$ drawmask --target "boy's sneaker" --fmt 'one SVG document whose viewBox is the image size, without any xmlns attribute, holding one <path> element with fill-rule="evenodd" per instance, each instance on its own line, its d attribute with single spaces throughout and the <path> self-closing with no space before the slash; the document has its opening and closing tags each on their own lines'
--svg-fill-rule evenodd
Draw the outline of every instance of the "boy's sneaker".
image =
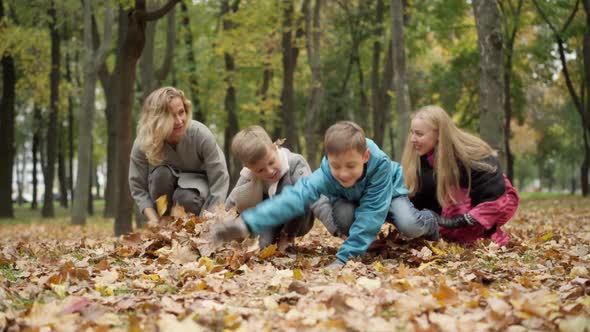
<svg viewBox="0 0 590 332">
<path fill-rule="evenodd" d="M 213 224 L 211 232 L 212 234 L 213 240 L 215 243 L 228 242 L 234 240 L 240 241 L 251 235 L 246 224 L 241 217 L 237 217 L 239 218 L 232 219 L 219 223 Z"/>
</svg>

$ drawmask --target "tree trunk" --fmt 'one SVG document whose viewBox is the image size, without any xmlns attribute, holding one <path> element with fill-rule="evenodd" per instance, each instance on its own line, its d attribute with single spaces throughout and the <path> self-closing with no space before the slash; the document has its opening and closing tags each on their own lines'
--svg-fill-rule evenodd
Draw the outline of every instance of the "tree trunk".
<svg viewBox="0 0 590 332">
<path fill-rule="evenodd" d="M 590 195 L 590 187 L 588 175 L 590 164 L 590 145 L 588 141 L 590 132 L 590 0 L 583 0 L 583 6 L 585 10 L 586 18 L 586 28 L 584 34 L 583 44 L 584 84 L 582 84 L 586 89 L 586 104 L 580 106 L 585 107 L 582 111 L 585 116 L 582 116 L 582 120 L 584 126 L 585 150 L 584 160 L 581 169 L 582 172 L 581 177 L 582 196 L 586 197 Z"/>
<path fill-rule="evenodd" d="M 499 157 L 505 169 L 506 162 L 504 143 L 504 97 L 503 65 L 502 24 L 496 1 L 478 0 L 472 0 L 478 36 L 478 45 L 480 57 L 480 136 L 485 141 L 494 149 L 498 151 Z"/>
<path fill-rule="evenodd" d="M 181 1 L 182 21 L 182 27 L 185 31 L 184 33 L 185 55 L 187 64 L 189 85 L 189 91 L 193 108 L 193 118 L 198 121 L 204 123 L 206 122 L 206 114 L 202 109 L 199 97 L 199 86 L 197 77 L 197 64 L 195 58 L 193 43 L 193 38 L 190 23 L 190 17 L 188 13 L 188 9 L 185 3 Z"/>
<path fill-rule="evenodd" d="M 171 66 L 173 59 L 175 40 L 175 12 L 173 8 L 167 15 L 167 27 L 166 50 L 165 55 L 160 68 L 155 70 L 155 47 L 156 21 L 147 22 L 146 29 L 146 42 L 139 61 L 141 80 L 141 86 L 143 91 L 141 103 L 148 97 L 148 95 L 162 85 L 162 82 L 170 71 Z M 154 10 L 156 4 L 151 1 L 148 10 Z"/>
<path fill-rule="evenodd" d="M 230 177 L 230 187 L 233 187 L 238 180 L 240 167 L 235 159 L 230 152 L 231 141 L 234 135 L 238 132 L 239 126 L 238 121 L 236 99 L 236 91 L 233 82 L 235 71 L 235 65 L 234 58 L 227 50 L 224 54 L 224 59 L 226 72 L 226 76 L 224 80 L 226 84 L 226 93 L 224 101 L 224 105 L 227 116 L 227 120 L 224 132 L 224 152 L 227 162 L 228 170 Z M 221 15 L 224 16 L 232 12 L 237 11 L 237 2 L 233 4 L 236 6 L 230 9 L 229 0 L 223 0 L 221 4 Z M 233 22 L 224 17 L 223 22 L 223 31 L 229 31 L 235 27 Z"/>
<path fill-rule="evenodd" d="M 33 130 L 32 153 L 32 183 L 33 187 L 32 192 L 32 196 L 31 209 L 36 210 L 38 205 L 38 179 L 37 175 L 38 169 L 38 157 L 40 149 L 41 130 L 42 122 L 41 110 L 36 103 L 33 107 Z"/>
<path fill-rule="evenodd" d="M 294 77 L 299 49 L 295 45 L 294 27 L 293 19 L 294 15 L 294 7 L 293 0 L 282 0 L 281 4 L 283 10 L 282 43 L 281 41 L 282 53 L 283 77 L 283 86 L 281 96 L 281 126 L 283 135 L 286 139 L 284 145 L 294 151 L 299 151 L 299 145 L 297 132 L 294 95 Z M 304 7 L 311 0 L 304 0 Z"/>
<path fill-rule="evenodd" d="M 79 118 L 78 163 L 76 182 L 76 194 L 74 199 L 71 224 L 86 225 L 86 211 L 93 211 L 92 206 L 92 194 L 91 196 L 93 162 L 92 164 L 92 137 L 95 109 L 95 97 L 96 83 L 98 75 L 98 69 L 103 65 L 106 55 L 107 48 L 110 44 L 111 36 L 111 29 L 113 22 L 112 9 L 107 2 L 107 9 L 105 15 L 104 30 L 104 38 L 98 50 L 94 52 L 91 22 L 92 11 L 91 4 L 91 0 L 84 0 L 84 41 L 86 48 L 86 52 L 84 60 L 84 81 L 82 94 L 81 111 Z M 90 194 L 86 193 L 90 190 Z"/>
<path fill-rule="evenodd" d="M 362 128 L 368 132 L 369 128 L 370 111 L 370 107 L 369 98 L 365 89 L 365 84 L 364 73 L 361 62 L 359 54 L 359 50 L 360 44 L 356 43 L 356 48 L 353 61 L 356 66 L 358 78 L 359 107 L 358 113 L 356 117 L 358 123 Z"/>
<path fill-rule="evenodd" d="M 262 85 L 256 94 L 258 100 L 259 99 L 262 104 L 268 99 L 268 92 L 273 75 L 273 71 L 270 67 L 270 63 L 268 66 L 270 68 L 265 68 L 263 71 Z M 263 107 L 260 114 L 261 116 L 260 125 L 264 128 L 266 128 L 266 122 L 264 114 L 265 114 L 265 110 Z"/>
<path fill-rule="evenodd" d="M 105 205 L 103 216 L 106 218 L 114 218 L 116 215 L 118 194 L 120 181 L 117 181 L 118 174 L 116 161 L 117 151 L 117 102 L 120 90 L 119 70 L 121 65 L 119 57 L 117 57 L 114 70 L 110 74 L 105 63 L 100 67 L 98 74 L 104 93 L 106 101 L 104 110 L 106 119 L 108 136 L 107 145 L 107 170 L 106 185 L 104 193 Z M 117 55 L 119 54 L 124 44 L 127 22 L 127 12 L 120 8 L 118 15 Z M 93 33 L 94 49 L 97 50 L 100 43 L 100 37 L 97 26 L 93 15 Z"/>
<path fill-rule="evenodd" d="M 395 146 L 395 160 L 401 160 L 405 143 L 405 137 L 409 130 L 409 118 L 411 110 L 411 106 L 407 75 L 405 42 L 404 31 L 404 8 L 402 0 L 392 0 L 391 5 L 392 29 L 393 57 L 394 87 L 396 103 L 397 121 L 397 136 L 396 141 L 391 143 Z"/>
<path fill-rule="evenodd" d="M 50 19 L 51 58 L 50 82 L 50 99 L 48 127 L 45 140 L 46 150 L 46 163 L 44 169 L 44 180 L 45 186 L 44 199 L 44 203 L 42 211 L 43 218 L 53 218 L 55 215 L 53 201 L 53 185 L 55 173 L 55 160 L 57 156 L 57 128 L 59 96 L 60 66 L 60 40 L 57 23 L 57 15 L 54 1 L 52 1 L 51 6 L 48 12 Z"/>
<path fill-rule="evenodd" d="M 513 57 L 514 47 L 516 36 L 518 31 L 521 11 L 524 0 L 519 0 L 515 9 L 512 0 L 506 0 L 504 1 L 498 1 L 503 19 L 505 35 L 504 70 L 504 122 L 504 142 L 506 157 L 506 175 L 511 182 L 514 180 L 514 156 L 511 151 L 510 142 L 511 134 L 511 121 L 513 112 L 512 107 L 511 81 L 512 77 Z M 511 29 L 507 29 L 511 25 Z"/>
<path fill-rule="evenodd" d="M 321 111 L 322 87 L 320 52 L 320 18 L 321 0 L 316 0 L 313 8 L 313 12 L 306 8 L 305 16 L 306 24 L 306 44 L 309 64 L 311 72 L 310 93 L 309 105 L 305 117 L 305 138 L 307 150 L 307 160 L 312 170 L 316 169 L 318 165 L 317 159 L 318 155 L 318 138 L 317 118 Z"/>
<path fill-rule="evenodd" d="M 380 82 L 380 73 L 381 51 L 382 47 L 381 40 L 383 36 L 383 19 L 384 5 L 383 0 L 377 0 L 375 13 L 376 15 L 376 25 L 373 32 L 374 36 L 372 59 L 371 78 L 371 97 L 373 113 L 373 121 L 372 130 L 365 129 L 368 133 L 372 133 L 372 137 L 377 145 L 381 146 L 383 142 L 384 133 L 379 130 L 381 118 L 381 114 L 383 110 L 382 96 Z"/>
<path fill-rule="evenodd" d="M 583 77 L 586 93 L 589 97 L 585 105 L 583 99 L 584 94 L 582 90 L 582 99 L 577 93 L 569 73 L 568 64 L 566 60 L 564 41 L 561 36 L 565 33 L 569 25 L 572 21 L 578 9 L 579 1 L 577 1 L 569 18 L 559 32 L 550 21 L 536 0 L 532 1 L 542 18 L 546 22 L 553 33 L 557 44 L 562 70 L 567 88 L 576 110 L 581 119 L 584 141 L 584 145 L 588 144 L 588 134 L 590 131 L 590 0 L 583 0 L 583 5 L 586 15 L 586 26 L 583 43 L 583 53 L 584 73 Z M 581 166 L 581 187 L 583 196 L 587 197 L 590 193 L 590 185 L 588 181 L 588 173 L 590 161 L 590 148 L 585 146 L 584 151 L 584 160 Z"/>
<path fill-rule="evenodd" d="M 88 194 L 87 205 L 86 210 L 89 216 L 93 216 L 94 214 L 94 199 L 92 191 L 93 180 L 95 179 L 95 173 L 96 175 L 94 164 L 91 157 L 90 167 L 89 174 L 88 192 L 86 193 Z M 90 154 L 92 157 L 93 153 L 94 145 L 91 141 L 90 148 Z"/>
<path fill-rule="evenodd" d="M 62 134 L 58 134 L 58 179 L 60 195 L 60 206 L 68 209 L 68 198 L 67 181 L 66 170 L 65 153 L 66 155 L 65 136 Z M 59 132 L 63 133 L 64 127 L 58 122 L 58 127 L 60 128 Z"/>
<path fill-rule="evenodd" d="M 15 152 L 15 96 L 16 72 L 13 58 L 9 53 L 1 54 L 2 76 L 2 95 L 0 101 L 0 156 L 2 156 L 0 164 L 0 218 L 14 218 L 14 212 L 12 202 L 12 195 L 13 167 Z M 0 0 L 0 20 L 4 20 L 4 13 L 2 0 Z"/>
<path fill-rule="evenodd" d="M 68 95 L 68 102 L 67 104 L 68 110 L 68 170 L 69 170 L 67 178 L 68 178 L 68 188 L 70 195 L 71 199 L 73 200 L 74 189 L 73 185 L 74 173 L 73 165 L 74 155 L 74 101 L 70 92 Z M 72 63 L 70 59 L 69 53 L 66 52 L 66 79 L 69 83 L 73 85 L 73 81 L 70 68 Z"/>
<path fill-rule="evenodd" d="M 581 174 L 581 182 L 582 196 L 587 197 L 590 191 L 589 184 L 589 178 L 588 173 L 590 170 L 590 145 L 588 132 L 586 129 L 583 136 L 584 150 L 584 158 L 582 164 L 580 168 Z"/>
<path fill-rule="evenodd" d="M 133 209 L 128 180 L 129 162 L 129 157 L 131 149 L 132 118 L 133 96 L 135 80 L 136 65 L 145 44 L 145 30 L 147 21 L 156 20 L 166 14 L 176 4 L 177 0 L 170 0 L 161 8 L 153 12 L 146 12 L 145 0 L 136 0 L 134 8 L 129 11 L 124 42 L 124 45 L 118 55 L 120 66 L 120 92 L 117 104 L 118 121 L 117 138 L 118 142 L 117 155 L 117 167 L 119 183 L 118 204 L 115 222 L 115 235 L 120 235 L 128 233 L 133 230 L 131 225 Z"/>
<path fill-rule="evenodd" d="M 17 195 L 16 202 L 18 206 L 22 206 L 24 202 L 23 192 L 24 190 L 25 168 L 26 166 L 26 152 L 21 153 L 17 150 L 15 154 L 15 164 L 17 191 Z"/>
</svg>

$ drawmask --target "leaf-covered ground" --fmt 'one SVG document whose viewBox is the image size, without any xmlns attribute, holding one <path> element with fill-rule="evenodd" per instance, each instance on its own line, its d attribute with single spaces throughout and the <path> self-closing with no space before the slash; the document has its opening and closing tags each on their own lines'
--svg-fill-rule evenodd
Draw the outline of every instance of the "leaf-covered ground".
<svg viewBox="0 0 590 332">
<path fill-rule="evenodd" d="M 485 240 L 469 248 L 446 242 L 404 241 L 392 228 L 383 226 L 383 240 L 362 260 L 351 262 L 341 271 L 329 272 L 324 267 L 332 260 L 341 240 L 330 237 L 319 224 L 296 244 L 297 254 L 283 254 L 272 247 L 261 252 L 254 240 L 213 248 L 205 237 L 213 221 L 186 217 L 167 224 L 142 230 L 122 238 L 113 238 L 105 228 L 91 227 L 82 228 L 63 225 L 1 225 L 0 233 L 0 330 L 17 331 L 29 329 L 43 331 L 111 330 L 132 331 L 220 331 L 224 330 L 261 331 L 341 330 L 354 331 L 516 331 L 539 330 L 586 331 L 590 328 L 590 199 L 562 199 L 524 201 L 517 215 L 505 228 L 514 237 L 508 248 L 501 248 Z"/>
</svg>

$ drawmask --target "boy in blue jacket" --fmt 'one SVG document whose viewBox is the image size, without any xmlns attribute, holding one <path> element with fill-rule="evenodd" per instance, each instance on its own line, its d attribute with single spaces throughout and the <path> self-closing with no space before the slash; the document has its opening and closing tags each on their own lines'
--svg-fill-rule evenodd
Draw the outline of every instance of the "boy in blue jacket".
<svg viewBox="0 0 590 332">
<path fill-rule="evenodd" d="M 405 186 L 401 166 L 392 160 L 371 140 L 366 138 L 361 126 L 349 121 L 341 121 L 331 126 L 325 133 L 324 142 L 325 156 L 322 160 L 320 168 L 307 177 L 299 180 L 294 186 L 285 188 L 280 194 L 245 211 L 238 218 L 222 223 L 216 224 L 212 232 L 215 241 L 226 241 L 243 239 L 252 233 L 259 234 L 266 228 L 283 224 L 294 217 L 303 214 L 305 207 L 319 199 L 321 194 L 329 197 L 333 205 L 333 224 L 324 224 L 333 235 L 340 236 L 345 235 L 346 239 L 336 254 L 336 259 L 327 267 L 331 269 L 341 269 L 350 258 L 362 256 L 378 234 L 386 218 L 391 219 L 403 235 L 409 238 L 416 238 L 422 236 L 430 240 L 438 240 L 438 226 L 432 212 L 427 210 L 420 211 L 414 208 L 407 196 L 408 192 Z"/>
</svg>

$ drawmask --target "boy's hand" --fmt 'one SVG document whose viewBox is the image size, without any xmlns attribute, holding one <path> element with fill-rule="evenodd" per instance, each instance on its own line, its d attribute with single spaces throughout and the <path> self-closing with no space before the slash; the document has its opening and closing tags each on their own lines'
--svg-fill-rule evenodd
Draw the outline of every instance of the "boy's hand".
<svg viewBox="0 0 590 332">
<path fill-rule="evenodd" d="M 211 232 L 214 243 L 218 244 L 224 242 L 228 242 L 232 240 L 236 240 L 240 241 L 251 235 L 246 224 L 241 217 L 237 217 L 237 218 L 224 221 L 219 223 L 213 224 Z"/>
<path fill-rule="evenodd" d="M 342 269 L 346 264 L 346 263 L 337 258 L 334 261 L 327 266 L 326 267 L 327 270 L 332 270 L 330 271 L 338 270 Z"/>
</svg>

